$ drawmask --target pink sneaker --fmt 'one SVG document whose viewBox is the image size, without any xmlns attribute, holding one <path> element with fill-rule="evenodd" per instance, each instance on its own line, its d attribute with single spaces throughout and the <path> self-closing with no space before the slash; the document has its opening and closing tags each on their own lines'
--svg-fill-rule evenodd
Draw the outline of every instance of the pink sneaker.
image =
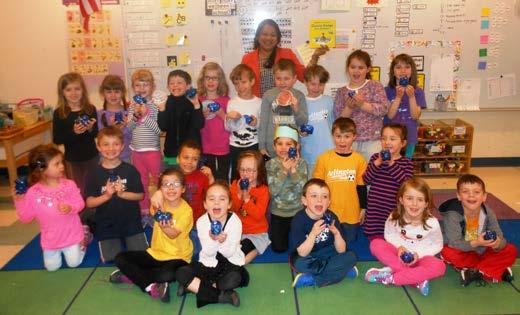
<svg viewBox="0 0 520 315">
<path fill-rule="evenodd" d="M 163 303 L 167 303 L 170 302 L 170 297 L 168 283 L 166 282 L 164 283 L 153 283 L 151 289 L 149 293 L 152 298 L 155 299 L 160 299 Z"/>
<path fill-rule="evenodd" d="M 80 243 L 80 247 L 81 251 L 86 251 L 86 250 L 88 246 L 92 241 L 93 239 L 93 235 L 90 231 L 90 229 L 88 225 L 83 225 L 83 231 L 84 237 Z"/>
<path fill-rule="evenodd" d="M 378 268 L 372 268 L 367 271 L 365 275 L 365 279 L 367 282 L 374 283 L 381 283 L 386 285 L 393 284 L 393 274 L 392 269 L 388 267 L 383 267 L 385 268 L 376 269 Z"/>
<path fill-rule="evenodd" d="M 110 276 L 109 278 L 109 282 L 114 283 L 122 283 L 131 284 L 132 286 L 133 282 L 131 280 L 118 269 L 114 271 L 113 271 Z"/>
</svg>

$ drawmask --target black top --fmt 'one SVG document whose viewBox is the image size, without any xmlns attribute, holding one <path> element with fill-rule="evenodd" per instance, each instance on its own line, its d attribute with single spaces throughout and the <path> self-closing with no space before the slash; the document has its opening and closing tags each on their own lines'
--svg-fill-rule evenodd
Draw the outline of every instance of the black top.
<svg viewBox="0 0 520 315">
<path fill-rule="evenodd" d="M 166 109 L 158 114 L 158 124 L 161 130 L 166 132 L 166 137 L 164 145 L 164 155 L 167 157 L 174 157 L 178 155 L 178 150 L 181 144 L 187 140 L 194 140 L 200 144 L 201 143 L 200 132 L 204 125 L 205 120 L 201 108 L 195 110 L 190 100 L 185 96 L 177 97 L 169 94 L 166 104 Z"/>
<path fill-rule="evenodd" d="M 98 123 L 94 124 L 91 131 L 87 131 L 81 134 L 76 134 L 73 129 L 75 120 L 81 115 L 86 114 L 82 111 L 74 112 L 70 112 L 68 116 L 64 119 L 60 118 L 57 109 L 53 115 L 53 142 L 58 145 L 63 144 L 65 147 L 65 160 L 71 162 L 79 162 L 91 160 L 97 156 L 98 152 L 95 143 L 95 138 L 98 132 Z M 94 109 L 92 113 L 89 117 L 92 118 L 97 119 L 97 114 Z"/>
<path fill-rule="evenodd" d="M 131 201 L 119 198 L 115 193 L 110 200 L 97 207 L 95 214 L 96 228 L 96 237 L 100 240 L 112 239 L 129 236 L 144 232 L 143 231 L 139 206 L 139 201 Z M 86 193 L 87 197 L 99 197 L 105 192 L 105 185 L 111 173 L 117 175 L 126 186 L 126 192 L 142 193 L 144 192 L 139 173 L 134 166 L 123 161 L 119 166 L 113 169 L 106 169 L 100 165 L 94 170 L 88 174 L 87 189 Z"/>
</svg>

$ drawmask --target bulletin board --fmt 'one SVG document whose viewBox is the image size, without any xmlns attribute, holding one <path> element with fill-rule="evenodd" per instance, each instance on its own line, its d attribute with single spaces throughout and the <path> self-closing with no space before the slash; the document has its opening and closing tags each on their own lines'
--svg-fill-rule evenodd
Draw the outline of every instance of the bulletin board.
<svg viewBox="0 0 520 315">
<path fill-rule="evenodd" d="M 384 86 L 388 84 L 388 68 L 392 57 L 403 52 L 413 56 L 419 68 L 429 108 L 433 108 L 439 94 L 448 99 L 450 106 L 455 109 L 457 98 L 467 111 L 473 104 L 485 108 L 503 108 L 520 107 L 520 83 L 517 77 L 520 73 L 518 30 L 520 30 L 520 1 L 510 0 L 486 1 L 449 0 L 429 1 L 407 0 L 394 1 L 386 0 L 239 0 L 235 1 L 205 0 L 121 0 L 125 68 L 128 79 L 135 69 L 144 67 L 152 70 L 155 75 L 158 88 L 165 90 L 168 71 L 179 68 L 188 71 L 195 81 L 201 67 L 208 61 L 215 61 L 222 65 L 227 75 L 239 63 L 244 53 L 250 50 L 256 26 L 264 18 L 273 18 L 279 23 L 283 34 L 282 45 L 302 52 L 301 58 L 305 58 L 305 44 L 309 39 L 309 22 L 314 19 L 336 20 L 336 47 L 319 60 L 330 73 L 329 89 L 346 85 L 345 60 L 351 50 L 361 48 L 369 52 Z"/>
</svg>

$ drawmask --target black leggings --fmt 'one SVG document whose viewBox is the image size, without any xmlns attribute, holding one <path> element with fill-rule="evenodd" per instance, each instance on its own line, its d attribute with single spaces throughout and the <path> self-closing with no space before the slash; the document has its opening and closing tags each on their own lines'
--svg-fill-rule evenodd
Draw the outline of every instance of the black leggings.
<svg viewBox="0 0 520 315">
<path fill-rule="evenodd" d="M 291 225 L 292 217 L 283 217 L 271 214 L 271 231 L 270 235 L 271 245 L 274 252 L 284 252 L 288 250 L 289 236 L 290 229 Z"/>
<path fill-rule="evenodd" d="M 196 276 L 201 280 L 197 295 L 197 307 L 201 307 L 213 303 L 218 303 L 218 296 L 225 291 L 234 289 L 241 286 L 247 286 L 249 279 L 248 271 L 242 267 L 234 265 L 227 261 L 222 261 L 220 260 L 216 267 L 205 267 L 202 263 L 198 262 L 179 268 L 176 273 L 176 278 L 179 284 L 187 288 Z M 212 286 L 215 284 L 216 288 Z"/>
<path fill-rule="evenodd" d="M 212 171 L 215 179 L 220 179 L 229 182 L 229 166 L 230 168 L 229 154 L 225 155 L 216 155 L 207 154 L 203 155 L 207 158 L 207 165 Z"/>
<path fill-rule="evenodd" d="M 135 284 L 141 288 L 144 292 L 146 287 L 153 283 L 174 282 L 176 278 L 175 276 L 177 269 L 188 264 L 185 260 L 178 259 L 163 261 L 159 261 L 154 258 L 146 251 L 130 251 L 119 253 L 115 259 L 115 263 L 122 273 L 128 277 Z"/>
</svg>

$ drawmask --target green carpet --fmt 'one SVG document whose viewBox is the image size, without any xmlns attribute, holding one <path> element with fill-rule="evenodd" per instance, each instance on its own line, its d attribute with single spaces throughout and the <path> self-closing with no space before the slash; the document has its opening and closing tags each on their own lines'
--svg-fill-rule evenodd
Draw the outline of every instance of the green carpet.
<svg viewBox="0 0 520 315">
<path fill-rule="evenodd" d="M 296 308 L 293 291 L 291 286 L 292 282 L 290 269 L 288 264 L 253 264 L 246 267 L 250 274 L 250 282 L 248 287 L 236 289 L 240 296 L 241 304 L 239 308 L 234 307 L 230 305 L 212 305 L 197 309 L 195 296 L 192 294 L 187 295 L 182 313 L 183 315 L 202 314 L 223 314 L 267 314 L 271 315 L 278 314 L 296 314 Z"/>
<path fill-rule="evenodd" d="M 144 314 L 148 315 L 159 314 L 178 314 L 180 307 L 180 299 L 175 296 L 177 285 L 173 283 L 171 293 L 171 302 L 167 304 L 153 299 L 147 294 L 143 293 L 138 287 L 125 284 L 113 284 L 108 282 L 109 274 L 116 269 L 108 267 L 97 269 L 70 308 L 67 314 Z"/>
<path fill-rule="evenodd" d="M 0 314 L 62 314 L 69 304 L 91 272 L 93 268 L 83 268 L 79 269 L 62 269 L 55 272 L 51 272 L 39 270 L 8 272 L 0 272 Z"/>
<path fill-rule="evenodd" d="M 407 289 L 422 315 L 435 314 L 520 314 L 520 294 L 508 283 L 489 283 L 482 288 L 475 283 L 471 283 L 468 287 L 461 287 L 459 282 L 460 276 L 452 268 L 448 266 L 445 276 L 432 281 L 430 285 L 430 293 L 428 297 L 421 296 L 417 290 L 411 289 Z M 517 278 L 520 276 L 520 267 L 514 266 L 513 271 Z M 516 280 L 513 283 L 518 287 L 520 281 Z"/>
<path fill-rule="evenodd" d="M 416 314 L 414 304 L 421 314 L 520 314 L 520 293 L 509 283 L 489 284 L 484 287 L 478 287 L 473 283 L 465 289 L 459 285 L 459 275 L 449 266 L 446 276 L 432 281 L 430 285 L 430 295 L 426 297 L 420 295 L 415 288 L 387 287 L 383 285 L 366 283 L 363 279 L 364 273 L 371 267 L 381 265 L 373 263 L 359 263 L 360 276 L 356 279 L 343 281 L 338 284 L 322 288 L 301 288 L 297 290 L 297 305 L 291 283 L 291 274 L 287 264 L 256 264 L 247 266 L 251 279 L 249 287 L 238 289 L 241 299 L 241 305 L 238 309 L 230 305 L 211 305 L 200 309 L 196 308 L 195 296 L 191 294 L 187 295 L 182 306 L 182 299 L 175 296 L 177 284 L 172 284 L 171 293 L 172 301 L 168 304 L 153 300 L 136 287 L 123 284 L 112 284 L 108 282 L 108 276 L 115 268 L 96 268 L 63 269 L 56 272 L 49 272 L 41 270 L 0 272 L 0 314 L 63 314 L 66 309 L 68 314 L 189 314 L 211 314 L 220 315 L 236 313 L 245 314 L 261 314 L 276 315 L 297 314 L 297 308 L 302 315 L 323 314 Z M 520 259 L 513 268 L 515 275 L 520 276 Z M 514 284 L 520 288 L 520 280 L 515 280 Z"/>
<path fill-rule="evenodd" d="M 358 264 L 359 277 L 353 280 L 347 279 L 335 285 L 319 288 L 313 288 L 307 287 L 298 289 L 297 294 L 300 310 L 300 314 L 304 315 L 319 314 L 325 314 L 327 309 L 331 310 L 340 307 L 342 311 L 332 312 L 338 314 L 397 314 L 401 315 L 410 314 L 417 314 L 403 289 L 399 287 L 388 287 L 378 284 L 371 284 L 364 281 L 363 277 L 367 270 L 372 267 L 378 267 L 382 266 L 375 262 Z"/>
</svg>

